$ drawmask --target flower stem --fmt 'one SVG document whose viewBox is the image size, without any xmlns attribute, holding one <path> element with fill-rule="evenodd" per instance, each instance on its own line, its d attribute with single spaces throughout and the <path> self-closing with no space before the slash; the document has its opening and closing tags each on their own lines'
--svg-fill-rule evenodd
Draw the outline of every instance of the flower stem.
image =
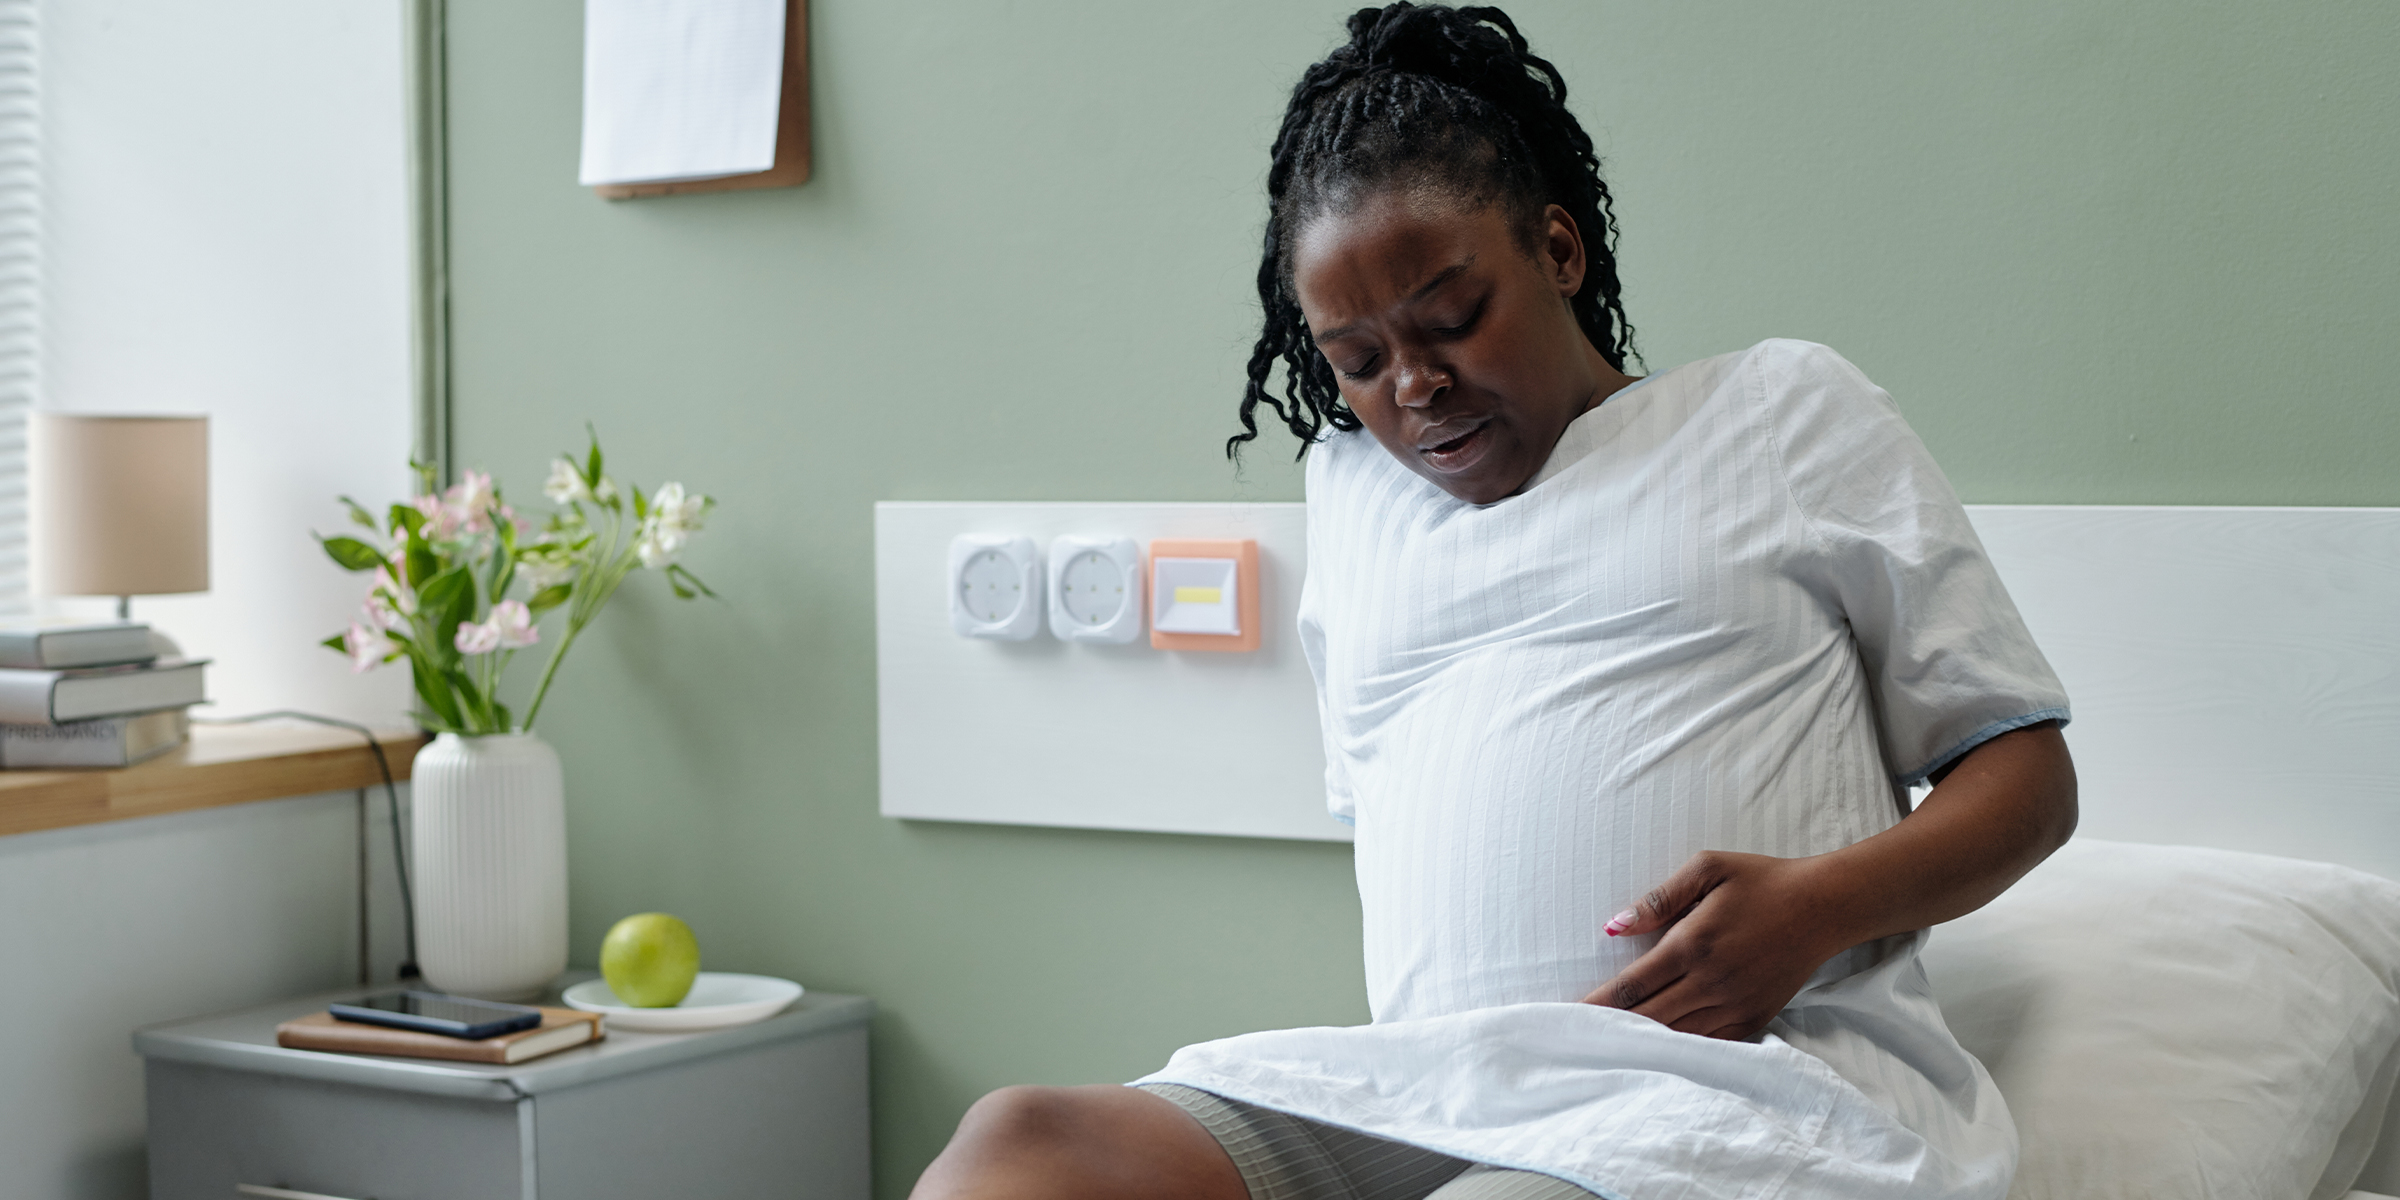
<svg viewBox="0 0 2400 1200">
<path fill-rule="evenodd" d="M 571 622 L 546 665 L 521 725 L 519 732 L 531 732 L 535 719 L 539 712 L 554 675 L 580 630 L 580 626 Z"/>
</svg>

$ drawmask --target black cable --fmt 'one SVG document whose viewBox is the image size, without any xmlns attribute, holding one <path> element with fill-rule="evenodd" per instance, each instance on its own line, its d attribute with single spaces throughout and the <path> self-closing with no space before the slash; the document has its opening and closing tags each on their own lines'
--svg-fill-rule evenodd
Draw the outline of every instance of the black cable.
<svg viewBox="0 0 2400 1200">
<path fill-rule="evenodd" d="M 419 977 L 416 936 L 413 915 L 413 900 L 401 830 L 396 786 L 384 748 L 372 730 L 363 724 L 294 710 L 275 710 L 238 717 L 192 717 L 193 723 L 207 725 L 242 725 L 277 719 L 290 719 L 350 730 L 362 736 L 374 754 L 387 797 L 397 878 L 400 890 L 406 953 L 398 968 L 398 978 L 405 980 Z"/>
</svg>

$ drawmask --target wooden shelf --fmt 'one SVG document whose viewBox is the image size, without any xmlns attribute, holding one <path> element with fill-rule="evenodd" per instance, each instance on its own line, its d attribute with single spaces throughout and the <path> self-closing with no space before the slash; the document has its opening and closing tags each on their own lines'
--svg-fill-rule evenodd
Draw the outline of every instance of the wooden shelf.
<svg viewBox="0 0 2400 1200">
<path fill-rule="evenodd" d="M 245 726 L 193 726 L 190 743 L 160 757 L 129 768 L 101 770 L 0 771 L 0 836 L 196 809 L 376 786 L 382 781 L 373 754 L 356 733 L 288 720 Z M 425 735 L 414 729 L 377 730 L 396 782 L 407 780 Z"/>
</svg>

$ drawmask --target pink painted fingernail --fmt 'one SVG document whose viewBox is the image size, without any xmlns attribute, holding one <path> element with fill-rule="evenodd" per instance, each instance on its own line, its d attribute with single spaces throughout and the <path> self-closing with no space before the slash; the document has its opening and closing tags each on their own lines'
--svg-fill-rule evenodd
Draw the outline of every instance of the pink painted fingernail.
<svg viewBox="0 0 2400 1200">
<path fill-rule="evenodd" d="M 1611 918 L 1604 928 L 1607 935 L 1612 937 L 1621 936 L 1633 923 L 1638 918 L 1635 910 L 1626 910 Z"/>
</svg>

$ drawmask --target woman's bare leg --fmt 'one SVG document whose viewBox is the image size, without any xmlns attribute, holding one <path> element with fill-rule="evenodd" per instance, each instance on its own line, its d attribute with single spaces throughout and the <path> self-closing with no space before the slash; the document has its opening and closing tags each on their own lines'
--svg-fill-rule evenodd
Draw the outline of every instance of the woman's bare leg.
<svg viewBox="0 0 2400 1200">
<path fill-rule="evenodd" d="M 948 1146 L 919 1179 L 910 1200 L 1125 1200 L 1248 1200 L 1248 1191 L 1231 1159 L 1200 1123 L 1173 1102 L 1134 1088 L 1103 1085 L 1071 1088 L 1013 1087 L 990 1093 L 969 1110 Z"/>
</svg>

